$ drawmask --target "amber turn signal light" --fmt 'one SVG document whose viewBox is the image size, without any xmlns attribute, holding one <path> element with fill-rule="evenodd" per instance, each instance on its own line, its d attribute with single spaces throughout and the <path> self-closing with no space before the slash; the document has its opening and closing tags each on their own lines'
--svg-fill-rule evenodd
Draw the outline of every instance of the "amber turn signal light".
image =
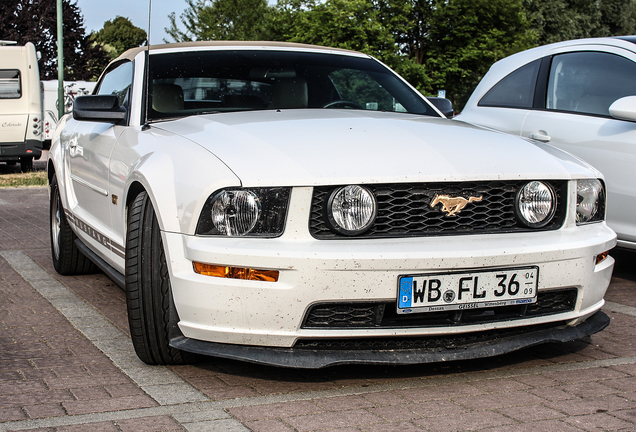
<svg viewBox="0 0 636 432">
<path fill-rule="evenodd" d="M 609 251 L 606 251 L 602 253 L 597 255 L 595 259 L 595 264 L 598 264 L 604 261 L 609 255 Z"/>
<path fill-rule="evenodd" d="M 207 264 L 197 262 L 193 262 L 194 271 L 199 274 L 208 276 L 226 278 L 262 281 L 273 282 L 277 282 L 279 275 L 279 271 L 273 270 L 264 270 L 226 266 Z"/>
</svg>

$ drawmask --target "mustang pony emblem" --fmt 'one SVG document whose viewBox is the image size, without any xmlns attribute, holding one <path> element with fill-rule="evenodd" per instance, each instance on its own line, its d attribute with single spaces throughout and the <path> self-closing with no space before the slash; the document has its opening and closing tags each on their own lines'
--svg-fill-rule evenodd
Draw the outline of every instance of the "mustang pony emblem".
<svg viewBox="0 0 636 432">
<path fill-rule="evenodd" d="M 482 196 L 465 198 L 460 196 L 456 197 L 452 197 L 448 195 L 441 195 L 437 194 L 429 206 L 433 207 L 439 203 L 442 203 L 443 206 L 442 211 L 447 213 L 447 216 L 452 216 L 461 211 L 468 203 L 482 200 Z"/>
</svg>

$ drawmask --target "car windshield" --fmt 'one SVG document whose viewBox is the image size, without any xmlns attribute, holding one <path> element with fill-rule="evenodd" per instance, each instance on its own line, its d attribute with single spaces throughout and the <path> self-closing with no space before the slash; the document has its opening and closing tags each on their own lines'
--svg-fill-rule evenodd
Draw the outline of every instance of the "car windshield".
<svg viewBox="0 0 636 432">
<path fill-rule="evenodd" d="M 399 112 L 439 116 L 418 94 L 380 63 L 370 58 L 326 53 L 264 50 L 219 50 L 152 54 L 150 58 L 149 69 L 149 103 L 148 116 L 149 120 L 203 113 L 274 109 L 333 108 Z"/>
</svg>

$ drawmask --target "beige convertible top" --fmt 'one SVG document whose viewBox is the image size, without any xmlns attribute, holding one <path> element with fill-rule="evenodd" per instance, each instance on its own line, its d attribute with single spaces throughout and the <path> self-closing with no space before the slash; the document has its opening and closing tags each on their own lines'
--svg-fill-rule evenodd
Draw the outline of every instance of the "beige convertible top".
<svg viewBox="0 0 636 432">
<path fill-rule="evenodd" d="M 193 42 L 189 42 L 171 43 L 155 45 L 150 45 L 150 50 L 162 49 L 167 49 L 205 47 L 229 47 L 233 46 L 240 47 L 269 47 L 292 48 L 308 48 L 339 52 L 351 54 L 361 54 L 358 52 L 344 49 L 297 43 L 266 41 L 197 41 Z M 148 49 L 148 46 L 133 48 L 128 50 L 119 56 L 117 60 L 124 59 L 134 59 L 139 53 Z"/>
</svg>

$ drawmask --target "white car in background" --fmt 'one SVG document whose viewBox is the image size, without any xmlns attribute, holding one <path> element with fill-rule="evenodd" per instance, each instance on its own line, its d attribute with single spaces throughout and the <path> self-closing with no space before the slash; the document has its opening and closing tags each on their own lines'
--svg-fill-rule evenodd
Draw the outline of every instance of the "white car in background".
<svg viewBox="0 0 636 432">
<path fill-rule="evenodd" d="M 604 174 L 607 184 L 607 223 L 618 233 L 618 246 L 636 250 L 636 134 L 636 36 L 574 40 L 539 47 L 513 55 L 494 64 L 478 85 L 457 120 L 489 127 L 556 146 L 587 161 Z"/>
<path fill-rule="evenodd" d="M 54 266 L 62 275 L 89 272 L 97 265 L 126 290 L 132 342 L 139 357 L 148 364 L 186 363 L 194 353 L 290 367 L 313 368 L 349 363 L 408 364 L 492 356 L 548 341 L 569 341 L 598 332 L 610 322 L 601 310 L 615 261 L 607 253 L 615 244 L 615 234 L 604 222 L 605 195 L 602 174 L 560 150 L 445 119 L 422 95 L 374 58 L 357 52 L 297 44 L 250 42 L 199 42 L 133 49 L 111 63 L 102 75 L 93 95 L 76 98 L 72 117 L 65 117 L 56 131 L 48 165 L 51 205 L 51 243 Z"/>
</svg>

